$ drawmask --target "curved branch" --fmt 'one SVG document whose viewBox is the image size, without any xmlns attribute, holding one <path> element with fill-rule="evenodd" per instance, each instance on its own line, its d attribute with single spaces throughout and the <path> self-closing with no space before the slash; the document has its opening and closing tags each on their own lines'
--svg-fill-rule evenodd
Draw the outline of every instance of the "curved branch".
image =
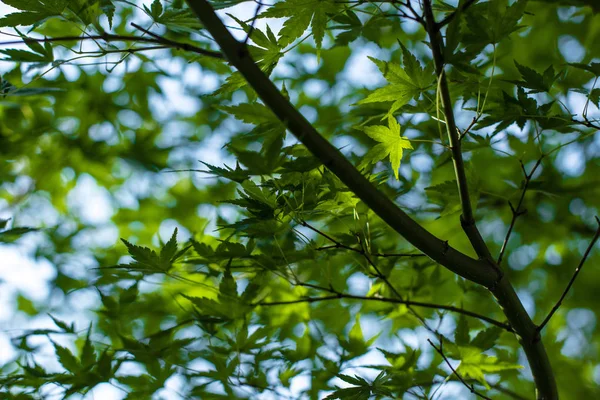
<svg viewBox="0 0 600 400">
<path fill-rule="evenodd" d="M 405 213 L 356 169 L 343 155 L 339 150 L 323 137 L 319 133 L 280 92 L 253 60 L 244 44 L 237 41 L 226 28 L 207 0 L 186 0 L 190 7 L 213 37 L 230 63 L 238 69 L 265 104 L 273 111 L 276 116 L 286 124 L 289 131 L 351 190 L 384 221 L 413 245 L 434 260 L 464 278 L 487 287 L 492 287 L 496 280 L 497 274 L 494 268 L 487 263 L 476 260 L 456 250 L 429 232 Z"/>
<path fill-rule="evenodd" d="M 425 308 L 444 310 L 478 319 L 500 328 L 509 332 L 515 331 L 507 324 L 481 314 L 476 313 L 471 311 L 452 306 L 429 303 L 393 298 L 370 296 L 360 296 L 342 293 L 335 291 L 327 290 L 323 287 L 322 289 L 335 294 L 326 296 L 316 297 L 306 297 L 294 300 L 285 301 L 261 302 L 252 305 L 257 306 L 277 306 L 304 303 L 310 303 L 341 299 L 363 301 L 374 301 L 392 303 Z"/>
<path fill-rule="evenodd" d="M 190 44 L 178 42 L 155 35 L 152 38 L 132 35 L 117 35 L 104 33 L 100 35 L 78 36 L 68 36 L 48 38 L 24 38 L 21 40 L 2 42 L 0 42 L 0 47 L 5 46 L 36 42 L 34 43 L 46 43 L 91 40 L 103 40 L 108 42 L 117 41 L 127 41 L 159 44 L 173 48 L 179 49 L 214 58 L 222 59 L 224 58 L 221 53 L 203 49 Z"/>
<path fill-rule="evenodd" d="M 446 118 L 446 124 L 450 140 L 463 211 L 461 218 L 461 223 L 465 231 L 478 255 L 488 261 L 491 266 L 499 272 L 499 278 L 496 284 L 490 288 L 492 293 L 502 308 L 510 324 L 519 336 L 520 343 L 524 350 L 534 378 L 538 400 L 558 400 L 558 392 L 554 374 L 544 346 L 539 337 L 539 333 L 536 326 L 532 321 L 507 277 L 501 273 L 498 265 L 493 259 L 475 224 L 473 217 L 466 184 L 466 177 L 460 149 L 460 142 L 453 114 L 452 104 L 450 100 L 449 90 L 444 71 L 444 64 L 442 48 L 443 44 L 438 25 L 435 21 L 431 4 L 431 0 L 423 0 L 427 30 L 434 59 L 437 74 L 440 80 L 440 90 Z"/>
<path fill-rule="evenodd" d="M 462 211 L 460 219 L 462 227 L 478 256 L 489 261 L 493 260 L 491 254 L 478 229 L 474 218 L 467 181 L 464 162 L 462 157 L 461 142 L 455 120 L 453 108 L 453 104 L 450 97 L 450 93 L 444 69 L 443 51 L 442 50 L 443 43 L 434 18 L 430 0 L 425 0 L 424 5 L 426 28 L 429 38 L 439 85 L 439 90 L 445 117 L 447 133 L 449 138 L 456 179 L 458 188 Z"/>
</svg>

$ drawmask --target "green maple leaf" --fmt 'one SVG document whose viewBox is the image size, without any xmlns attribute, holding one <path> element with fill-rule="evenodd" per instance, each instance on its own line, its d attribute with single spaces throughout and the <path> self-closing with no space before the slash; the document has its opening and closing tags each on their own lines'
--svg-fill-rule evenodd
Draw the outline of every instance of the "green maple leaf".
<svg viewBox="0 0 600 400">
<path fill-rule="evenodd" d="M 10 13 L 3 16 L 0 20 L 0 27 L 10 26 L 8 27 L 35 25 L 42 23 L 48 17 L 60 15 L 66 6 L 67 4 L 67 0 L 48 0 L 43 2 L 39 0 L 1 0 L 1 2 L 18 10 L 21 12 Z"/>
<path fill-rule="evenodd" d="M 256 103 L 244 103 L 234 106 L 218 106 L 218 108 L 232 115 L 236 118 L 246 123 L 249 123 L 257 125 L 267 123 L 279 122 L 279 121 L 273 112 L 268 108 L 262 104 L 254 102 Z"/>
<path fill-rule="evenodd" d="M 252 28 L 250 25 L 230 14 L 227 15 L 234 19 L 249 36 L 251 40 L 255 45 L 248 45 L 249 52 L 254 60 L 264 73 L 265 72 L 269 76 L 283 55 L 281 50 L 284 46 L 281 39 L 277 39 L 268 25 L 266 28 L 266 33 L 256 28 Z M 241 75 L 238 70 L 228 77 L 226 81 L 214 94 L 229 93 L 233 92 L 247 85 L 246 79 Z"/>
<path fill-rule="evenodd" d="M 504 371 L 524 368 L 521 365 L 503 361 L 500 361 L 496 356 L 489 356 L 481 352 L 481 349 L 469 346 L 470 347 L 461 347 L 458 352 L 461 362 L 456 370 L 465 378 L 471 378 L 476 380 L 487 388 L 489 389 L 489 385 L 485 378 L 485 374 L 492 374 Z"/>
<path fill-rule="evenodd" d="M 380 125 L 368 126 L 363 129 L 366 134 L 375 141 L 380 142 L 365 154 L 359 168 L 361 168 L 369 164 L 385 159 L 388 155 L 394 172 L 395 178 L 399 180 L 399 170 L 403 149 L 413 149 L 409 140 L 400 135 L 400 126 L 394 117 L 388 115 L 388 127 Z"/>
<path fill-rule="evenodd" d="M 284 2 L 278 3 L 260 15 L 261 18 L 280 18 L 289 17 L 285 22 L 280 32 L 281 38 L 279 44 L 284 47 L 290 44 L 304 33 L 310 24 L 318 52 L 320 51 L 322 44 L 328 19 L 327 15 L 336 12 L 338 7 L 334 1 L 328 0 L 289 0 Z"/>
<path fill-rule="evenodd" d="M 387 115 L 389 116 L 401 107 L 407 104 L 413 98 L 417 96 L 426 89 L 425 80 L 423 76 L 424 72 L 417 61 L 405 55 L 406 70 L 396 63 L 386 62 L 370 57 L 368 58 L 376 64 L 389 84 L 372 92 L 368 97 L 358 102 L 360 104 L 379 102 L 387 102 L 392 101 L 393 103 Z"/>
</svg>

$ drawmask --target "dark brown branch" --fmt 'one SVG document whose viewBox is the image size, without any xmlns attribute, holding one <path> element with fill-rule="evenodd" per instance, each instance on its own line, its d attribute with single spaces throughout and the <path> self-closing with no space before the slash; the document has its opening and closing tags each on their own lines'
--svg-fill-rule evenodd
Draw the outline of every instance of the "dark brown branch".
<svg viewBox="0 0 600 400">
<path fill-rule="evenodd" d="M 261 99 L 287 127 L 290 132 L 358 197 L 392 228 L 429 257 L 462 277 L 488 287 L 493 287 L 497 276 L 493 268 L 488 264 L 472 258 L 447 245 L 411 218 L 383 193 L 379 190 L 336 148 L 315 129 L 310 123 L 282 94 L 253 60 L 246 46 L 235 39 L 227 29 L 207 0 L 185 0 L 213 37 L 230 63 L 237 68 Z"/>
<path fill-rule="evenodd" d="M 561 305 L 567 294 L 574 283 L 583 266 L 595 244 L 600 236 L 600 220 L 597 216 L 595 217 L 598 227 L 579 264 L 575 270 L 573 275 L 567 285 L 561 296 L 550 312 L 543 321 L 537 328 L 538 333 L 541 332 Z"/>
<path fill-rule="evenodd" d="M 438 30 L 442 28 L 444 26 L 450 23 L 458 14 L 463 12 L 476 2 L 479 0 L 467 0 L 462 6 L 455 11 L 450 14 L 440 21 L 436 23 L 436 29 Z"/>
<path fill-rule="evenodd" d="M 586 117 L 588 116 L 584 116 L 584 120 L 582 121 L 575 119 L 577 118 L 572 118 L 571 121 L 578 124 L 591 128 L 593 128 L 599 130 L 600 130 L 600 125 L 597 124 L 591 121 Z"/>
<path fill-rule="evenodd" d="M 431 0 L 423 0 L 427 30 L 433 55 L 436 72 L 439 80 L 439 89 L 446 118 L 446 124 L 452 152 L 463 213 L 461 217 L 461 224 L 474 249 L 480 258 L 487 261 L 496 274 L 493 285 L 488 287 L 502 308 L 510 324 L 520 338 L 520 342 L 526 355 L 536 386 L 536 395 L 538 400 L 558 400 L 558 391 L 554 374 L 544 346 L 542 341 L 537 339 L 539 335 L 533 322 L 524 307 L 515 290 L 507 276 L 503 274 L 496 262 L 492 257 L 475 224 L 468 193 L 466 176 L 460 148 L 460 142 L 454 118 L 448 83 L 444 72 L 443 41 L 433 15 Z"/>
<path fill-rule="evenodd" d="M 484 395 L 476 391 L 473 384 L 468 384 L 465 380 L 454 368 L 449 361 L 445 355 L 443 351 L 443 342 L 441 337 L 440 340 L 440 347 L 435 346 L 431 340 L 427 339 L 429 343 L 438 353 L 441 356 L 452 372 L 463 385 L 468 388 L 470 392 L 483 399 L 492 400 L 491 398 Z"/>
<path fill-rule="evenodd" d="M 458 131 L 455 120 L 453 108 L 453 104 L 450 97 L 450 93 L 444 69 L 443 48 L 443 42 L 435 21 L 431 4 L 431 0 L 424 0 L 424 5 L 426 28 L 428 34 L 434 61 L 436 73 L 439 82 L 438 89 L 440 94 L 452 156 L 461 205 L 462 211 L 460 219 L 461 225 L 479 258 L 492 261 L 492 256 L 476 225 L 473 213 L 468 186 L 464 162 L 462 157 L 461 144 Z M 496 271 L 496 275 L 500 276 L 499 271 Z"/>
<path fill-rule="evenodd" d="M 398 304 L 403 304 L 409 306 L 420 307 L 447 311 L 460 314 L 481 320 L 505 330 L 509 332 L 515 331 L 507 324 L 486 316 L 467 310 L 452 306 L 429 303 L 391 298 L 374 296 L 360 296 L 343 293 L 330 289 L 308 284 L 299 284 L 299 286 L 306 286 L 332 293 L 332 295 L 317 297 L 306 297 L 294 300 L 269 302 L 260 302 L 252 305 L 255 306 L 278 306 L 305 303 L 311 303 L 325 301 L 342 299 L 360 301 L 374 301 Z"/>
<path fill-rule="evenodd" d="M 106 33 L 98 35 L 78 36 L 68 36 L 48 38 L 24 38 L 21 40 L 16 41 L 0 42 L 0 46 L 18 45 L 21 44 L 34 42 L 39 43 L 46 43 L 63 42 L 89 40 L 103 40 L 107 42 L 119 41 L 128 42 L 136 42 L 160 44 L 166 46 L 191 52 L 214 58 L 222 59 L 223 57 L 221 53 L 203 49 L 190 44 L 177 42 L 157 36 L 150 38 L 149 37 L 122 35 L 116 35 Z"/>
<path fill-rule="evenodd" d="M 477 123 L 478 119 L 478 117 L 473 117 L 472 121 L 471 122 L 467 128 L 461 133 L 460 134 L 459 139 L 461 142 L 463 138 L 469 133 L 473 126 Z"/>
<path fill-rule="evenodd" d="M 516 209 L 513 207 L 512 203 L 508 202 L 512 212 L 512 217 L 510 225 L 502 245 L 497 261 L 498 266 L 500 266 L 502 262 L 504 254 L 506 250 L 508 242 L 510 238 L 515 225 L 516 221 L 518 217 L 526 213 L 526 210 L 521 210 L 522 205 L 529 185 L 533 176 L 537 169 L 541 164 L 541 162 L 544 157 L 545 156 L 541 156 L 537 161 L 532 169 L 528 174 L 526 171 L 522 161 L 520 161 L 521 167 L 523 171 L 525 178 L 521 195 L 518 203 Z"/>
</svg>

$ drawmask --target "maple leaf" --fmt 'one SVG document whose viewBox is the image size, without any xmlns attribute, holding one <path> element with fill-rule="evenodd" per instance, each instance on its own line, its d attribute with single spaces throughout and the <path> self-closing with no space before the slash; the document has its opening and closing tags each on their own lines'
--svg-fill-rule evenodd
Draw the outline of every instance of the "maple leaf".
<svg viewBox="0 0 600 400">
<path fill-rule="evenodd" d="M 280 45 L 284 47 L 290 44 L 304 33 L 310 24 L 314 38 L 317 47 L 317 51 L 320 51 L 328 19 L 327 15 L 336 12 L 338 8 L 334 1 L 328 0 L 289 0 L 284 2 L 278 3 L 260 15 L 261 18 L 278 18 L 289 17 L 284 23 L 283 27 L 280 32 Z"/>
<path fill-rule="evenodd" d="M 375 90 L 364 99 L 358 102 L 359 104 L 394 101 L 387 115 L 390 116 L 401 107 L 407 104 L 411 99 L 420 95 L 429 85 L 429 83 L 426 77 L 431 75 L 429 69 L 423 70 L 417 60 L 405 50 L 404 60 L 405 62 L 405 70 L 400 65 L 390 62 L 386 62 L 370 57 L 368 58 L 375 63 L 389 84 Z"/>
<path fill-rule="evenodd" d="M 380 125 L 368 126 L 362 130 L 371 138 L 379 143 L 366 153 L 359 167 L 359 169 L 369 164 L 385 159 L 388 155 L 393 169 L 395 178 L 399 180 L 399 170 L 403 149 L 413 149 L 409 140 L 400 135 L 400 126 L 396 119 L 390 115 L 388 118 L 388 127 Z"/>
</svg>

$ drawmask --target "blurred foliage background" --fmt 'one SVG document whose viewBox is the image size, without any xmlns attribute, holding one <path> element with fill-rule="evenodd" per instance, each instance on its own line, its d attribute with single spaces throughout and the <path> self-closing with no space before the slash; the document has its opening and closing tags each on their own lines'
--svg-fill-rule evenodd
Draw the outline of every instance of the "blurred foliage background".
<svg viewBox="0 0 600 400">
<path fill-rule="evenodd" d="M 452 399 L 472 396 L 426 339 L 436 339 L 426 325 L 448 338 L 447 355 L 478 391 L 495 398 L 533 398 L 533 384 L 516 337 L 479 320 L 443 310 L 348 298 L 307 302 L 306 296 L 338 295 L 395 297 L 373 269 L 378 268 L 404 297 L 414 301 L 463 308 L 499 321 L 506 319 L 487 291 L 450 273 L 416 251 L 370 211 L 294 139 L 223 60 L 186 50 L 182 43 L 219 51 L 183 1 L 2 0 L 0 111 L 0 270 L 1 277 L 0 392 L 6 399 L 59 398 L 145 399 L 156 398 L 354 398 Z M 478 225 L 494 256 L 500 252 L 515 212 L 519 211 L 502 262 L 533 321 L 541 322 L 563 292 L 597 228 L 600 138 L 597 132 L 600 22 L 595 1 L 489 1 L 476 1 L 444 30 L 450 83 Z M 304 116 L 357 166 L 375 144 L 364 127 L 386 124 L 391 101 L 362 101 L 389 83 L 372 58 L 408 68 L 421 77 L 416 91 L 393 114 L 414 149 L 404 151 L 397 180 L 388 160 L 360 165 L 377 186 L 434 234 L 465 253 L 476 257 L 459 225 L 460 208 L 451 159 L 436 100 L 436 83 L 425 32 L 403 3 L 289 0 L 261 7 L 249 41 L 253 55 Z M 599 255 L 592 251 L 581 274 L 543 336 L 563 399 L 600 398 L 598 305 Z M 245 40 L 258 3 L 216 0 L 211 2 L 239 39 Z M 455 11 L 457 1 L 435 2 L 438 19 Z M 133 36 L 153 38 L 152 33 L 181 46 L 118 39 Z M 26 38 L 71 38 L 52 41 L 22 41 Z M 285 305 L 257 304 L 296 301 Z"/>
</svg>

